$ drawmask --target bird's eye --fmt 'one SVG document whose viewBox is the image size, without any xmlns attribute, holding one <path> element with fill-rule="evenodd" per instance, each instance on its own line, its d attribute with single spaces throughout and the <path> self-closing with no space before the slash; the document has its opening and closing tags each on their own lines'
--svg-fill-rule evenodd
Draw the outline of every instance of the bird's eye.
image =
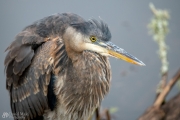
<svg viewBox="0 0 180 120">
<path fill-rule="evenodd" d="M 94 36 L 91 36 L 90 39 L 93 43 L 94 42 L 98 39 Z"/>
</svg>

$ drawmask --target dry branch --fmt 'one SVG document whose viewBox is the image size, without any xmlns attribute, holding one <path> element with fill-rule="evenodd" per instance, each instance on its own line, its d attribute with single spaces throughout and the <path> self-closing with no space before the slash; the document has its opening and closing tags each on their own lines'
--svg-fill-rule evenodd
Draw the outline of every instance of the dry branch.
<svg viewBox="0 0 180 120">
<path fill-rule="evenodd" d="M 154 104 L 155 107 L 160 107 L 165 98 L 173 86 L 178 80 L 180 77 L 180 68 L 174 76 L 165 87 L 164 89 L 160 94 L 156 100 Z"/>
<path fill-rule="evenodd" d="M 180 120 L 180 101 L 179 103 L 180 99 L 180 93 L 178 93 L 178 94 L 165 104 L 160 108 L 157 108 L 153 106 L 148 109 L 147 110 L 143 115 L 142 114 L 138 120 Z"/>
<path fill-rule="evenodd" d="M 169 101 L 163 105 L 162 104 L 162 103 L 169 92 L 172 88 L 175 83 L 177 82 L 180 77 L 180 69 L 179 69 L 172 79 L 169 82 L 165 87 L 163 91 L 160 94 L 154 104 L 154 105 L 147 109 L 146 112 L 137 120 L 180 120 L 180 93 L 179 93 L 173 98 Z"/>
</svg>

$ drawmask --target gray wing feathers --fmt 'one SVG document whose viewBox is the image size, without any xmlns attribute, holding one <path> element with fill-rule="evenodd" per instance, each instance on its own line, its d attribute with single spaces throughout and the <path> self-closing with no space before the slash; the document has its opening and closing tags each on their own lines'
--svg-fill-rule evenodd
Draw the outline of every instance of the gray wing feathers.
<svg viewBox="0 0 180 120">
<path fill-rule="evenodd" d="M 59 41 L 59 42 L 52 40 L 52 39 L 62 35 L 67 25 L 72 22 L 78 23 L 84 21 L 84 19 L 75 14 L 67 13 L 62 14 L 58 14 L 47 17 L 25 28 L 22 32 L 17 35 L 15 39 L 12 43 L 6 50 L 8 52 L 4 62 L 6 74 L 6 87 L 9 91 L 11 100 L 11 108 L 13 113 L 21 112 L 29 114 L 26 117 L 26 119 L 32 119 L 38 115 L 42 115 L 44 110 L 48 108 L 47 97 L 47 91 L 50 80 L 51 74 L 53 67 L 54 67 L 54 73 L 56 74 L 63 70 L 64 63 L 67 62 L 68 57 L 65 52 L 65 48 L 63 43 Z M 56 63 L 55 66 L 53 66 L 53 63 Z M 55 56 L 59 56 L 56 59 Z"/>
<path fill-rule="evenodd" d="M 7 48 L 8 53 L 6 57 L 4 62 L 6 70 L 6 86 L 10 93 L 11 103 L 11 108 L 13 113 L 21 112 L 25 114 L 28 113 L 28 116 L 24 116 L 27 118 L 25 119 L 31 119 L 38 115 L 42 115 L 44 112 L 44 110 L 48 108 L 47 99 L 47 87 L 49 83 L 52 69 L 53 61 L 53 57 L 52 59 L 53 54 L 52 52 L 55 47 L 55 42 L 51 41 L 46 42 L 42 42 L 42 38 L 38 37 L 40 38 L 36 40 L 33 40 L 38 36 L 32 37 L 35 35 L 25 32 L 21 32 L 23 33 L 18 34 L 15 41 Z M 33 49 L 33 45 L 36 45 L 41 43 L 42 44 L 41 46 L 37 48 L 37 50 Z M 39 41 L 37 43 L 37 40 L 41 40 Z"/>
</svg>

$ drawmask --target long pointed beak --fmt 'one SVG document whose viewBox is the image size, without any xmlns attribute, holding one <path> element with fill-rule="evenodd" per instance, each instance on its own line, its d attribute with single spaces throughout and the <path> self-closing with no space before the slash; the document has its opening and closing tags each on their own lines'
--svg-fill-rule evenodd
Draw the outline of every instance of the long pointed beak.
<svg viewBox="0 0 180 120">
<path fill-rule="evenodd" d="M 114 57 L 118 58 L 130 63 L 142 66 L 145 66 L 145 64 L 141 61 L 135 57 L 125 51 L 124 49 L 120 48 L 111 42 L 105 42 L 107 43 L 101 42 L 100 41 L 99 45 L 104 48 L 106 48 L 106 49 L 108 53 L 105 54 L 107 54 Z"/>
</svg>

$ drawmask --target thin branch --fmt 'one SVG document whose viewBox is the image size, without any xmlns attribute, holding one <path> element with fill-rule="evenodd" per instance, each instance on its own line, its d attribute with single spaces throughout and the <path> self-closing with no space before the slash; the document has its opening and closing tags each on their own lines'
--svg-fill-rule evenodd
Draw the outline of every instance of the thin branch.
<svg viewBox="0 0 180 120">
<path fill-rule="evenodd" d="M 157 11 L 155 7 L 152 3 L 149 4 L 151 11 L 154 12 L 152 13 L 156 15 L 157 13 Z"/>
<path fill-rule="evenodd" d="M 163 74 L 162 75 L 161 80 L 159 84 L 159 86 L 156 93 L 157 93 L 156 98 L 154 102 L 156 101 L 159 96 L 166 86 L 167 82 L 168 75 L 167 72 Z"/>
<path fill-rule="evenodd" d="M 107 119 L 107 120 L 111 120 L 110 114 L 108 109 L 105 110 L 105 111 Z"/>
<path fill-rule="evenodd" d="M 163 74 L 162 75 L 162 80 L 160 81 L 163 81 L 162 86 L 163 90 L 164 89 L 167 83 L 168 73 L 167 72 Z"/>
<path fill-rule="evenodd" d="M 166 96 L 169 92 L 173 86 L 178 80 L 180 77 L 180 68 L 175 75 L 169 82 L 164 89 L 160 94 L 158 98 L 156 100 L 154 104 L 154 106 L 159 108 L 161 105 Z"/>
<path fill-rule="evenodd" d="M 96 120 L 100 120 L 100 118 L 99 107 L 97 107 L 95 111 L 96 115 Z"/>
</svg>

